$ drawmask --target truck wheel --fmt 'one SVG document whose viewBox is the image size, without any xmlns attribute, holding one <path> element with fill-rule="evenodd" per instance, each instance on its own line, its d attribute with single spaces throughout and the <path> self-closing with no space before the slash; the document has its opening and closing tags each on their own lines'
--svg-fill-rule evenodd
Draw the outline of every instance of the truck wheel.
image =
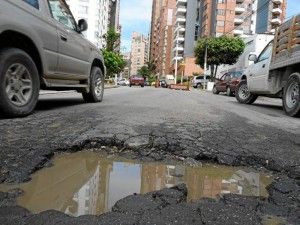
<svg viewBox="0 0 300 225">
<path fill-rule="evenodd" d="M 101 102 L 103 98 L 104 88 L 104 78 L 101 69 L 98 67 L 93 67 L 90 76 L 90 89 L 89 93 L 82 93 L 82 94 L 84 101 L 89 103 L 96 102 Z"/>
<path fill-rule="evenodd" d="M 218 92 L 217 89 L 215 85 L 214 84 L 213 91 L 212 89 L 213 94 L 219 94 L 219 90 Z"/>
<path fill-rule="evenodd" d="M 283 107 L 287 115 L 292 116 L 300 116 L 300 91 L 299 93 L 300 85 L 300 75 L 299 73 L 295 73 L 291 75 L 290 76 L 288 79 L 284 89 L 283 102 Z"/>
<path fill-rule="evenodd" d="M 238 102 L 245 104 L 252 104 L 256 100 L 258 96 L 249 92 L 248 89 L 247 85 L 247 81 L 246 80 L 242 80 L 238 85 L 235 92 L 236 100 L 237 98 Z"/>
<path fill-rule="evenodd" d="M 201 83 L 198 83 L 196 86 L 196 88 L 200 88 L 201 87 Z"/>
<path fill-rule="evenodd" d="M 40 85 L 39 81 L 39 77 L 37 69 L 33 61 L 29 55 L 23 51 L 19 49 L 13 48 L 6 48 L 0 51 L 0 112 L 7 116 L 12 117 L 21 117 L 29 115 L 34 109 L 38 100 Z"/>
<path fill-rule="evenodd" d="M 226 89 L 226 95 L 228 96 L 232 96 L 233 94 L 231 91 L 229 85 Z"/>
<path fill-rule="evenodd" d="M 142 82 L 141 87 L 144 87 L 144 84 Z"/>
</svg>

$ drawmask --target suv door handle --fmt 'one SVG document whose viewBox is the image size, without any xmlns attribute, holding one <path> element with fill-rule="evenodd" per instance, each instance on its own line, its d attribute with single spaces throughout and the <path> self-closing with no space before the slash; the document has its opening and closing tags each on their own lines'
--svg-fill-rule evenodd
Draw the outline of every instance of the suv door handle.
<svg viewBox="0 0 300 225">
<path fill-rule="evenodd" d="M 61 40 L 66 41 L 67 41 L 67 36 L 63 34 L 60 34 Z"/>
<path fill-rule="evenodd" d="M 265 64 L 264 65 L 263 63 L 262 68 L 265 68 Z"/>
</svg>

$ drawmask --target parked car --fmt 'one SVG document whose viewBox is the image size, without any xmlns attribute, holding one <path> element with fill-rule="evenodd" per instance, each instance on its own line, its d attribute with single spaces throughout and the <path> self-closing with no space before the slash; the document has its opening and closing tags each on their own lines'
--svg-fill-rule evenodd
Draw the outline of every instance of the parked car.
<svg viewBox="0 0 300 225">
<path fill-rule="evenodd" d="M 139 86 L 144 87 L 144 82 L 145 80 L 143 76 L 141 75 L 131 75 L 129 81 L 129 86 L 131 87 L 133 85 L 141 85 Z"/>
<path fill-rule="evenodd" d="M 125 86 L 129 85 L 129 80 L 126 78 L 120 78 L 117 83 L 117 85 L 120 85 Z"/>
<path fill-rule="evenodd" d="M 87 30 L 88 25 L 84 19 L 80 19 L 77 24 L 67 4 L 63 1 L 46 0 L 32 1 L 24 1 L 6 0 L 0 2 L 0 113 L 10 117 L 20 117 L 28 115 L 32 113 L 37 103 L 40 89 L 49 90 L 75 90 L 82 93 L 83 99 L 87 102 L 100 102 L 103 98 L 106 69 L 101 51 L 84 37 L 82 33 Z"/>
<path fill-rule="evenodd" d="M 164 87 L 168 86 L 167 85 L 166 81 L 166 77 L 161 77 L 159 80 L 159 86 Z"/>
<path fill-rule="evenodd" d="M 234 71 L 232 72 L 228 72 L 222 75 L 220 79 L 216 79 L 213 88 L 213 92 L 214 94 L 218 94 L 221 92 L 226 92 L 227 97 L 228 96 L 232 96 L 235 91 L 236 88 L 239 83 L 243 73 L 242 71 Z"/>
<path fill-rule="evenodd" d="M 193 86 L 195 88 L 201 88 L 199 87 L 203 86 L 204 82 L 204 76 L 202 75 L 198 75 L 200 76 L 194 76 L 191 81 L 191 86 Z M 208 75 L 206 75 L 205 83 L 206 83 L 211 81 L 211 77 Z"/>
</svg>

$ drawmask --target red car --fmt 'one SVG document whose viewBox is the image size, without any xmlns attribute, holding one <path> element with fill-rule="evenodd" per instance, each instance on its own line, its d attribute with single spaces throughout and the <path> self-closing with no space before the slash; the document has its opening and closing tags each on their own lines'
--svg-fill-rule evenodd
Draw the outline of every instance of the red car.
<svg viewBox="0 0 300 225">
<path fill-rule="evenodd" d="M 143 76 L 141 75 L 132 75 L 131 77 L 130 75 L 129 82 L 129 87 L 131 87 L 133 85 L 141 85 L 139 86 L 144 87 L 144 82 L 145 80 Z"/>
<path fill-rule="evenodd" d="M 228 96 L 232 96 L 238 84 L 243 73 L 242 71 L 236 71 L 232 72 L 228 72 L 223 75 L 222 76 L 220 79 L 216 79 L 213 89 L 213 93 L 215 94 L 219 94 L 221 92 L 226 92 L 227 97 Z"/>
</svg>

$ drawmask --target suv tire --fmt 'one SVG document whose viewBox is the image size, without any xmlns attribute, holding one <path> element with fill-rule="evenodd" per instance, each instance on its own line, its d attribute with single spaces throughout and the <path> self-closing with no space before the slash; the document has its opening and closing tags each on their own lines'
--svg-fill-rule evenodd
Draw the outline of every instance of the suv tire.
<svg viewBox="0 0 300 225">
<path fill-rule="evenodd" d="M 256 100 L 258 96 L 254 94 L 253 94 L 248 91 L 247 82 L 246 80 L 242 80 L 238 85 L 235 91 L 235 94 L 237 101 L 243 104 L 252 104 Z"/>
<path fill-rule="evenodd" d="M 0 51 L 0 112 L 7 116 L 12 117 L 23 117 L 29 115 L 34 109 L 38 100 L 40 85 L 39 77 L 37 69 L 35 64 L 32 59 L 27 53 L 22 50 L 15 48 L 5 48 Z"/>
<path fill-rule="evenodd" d="M 226 89 L 226 95 L 229 96 L 233 96 L 232 90 L 231 92 L 229 85 Z"/>
<path fill-rule="evenodd" d="M 101 69 L 98 67 L 92 67 L 92 69 L 90 77 L 90 88 L 89 93 L 82 93 L 82 94 L 84 101 L 89 103 L 96 102 L 101 102 L 103 98 L 104 88 L 104 78 Z"/>
</svg>

